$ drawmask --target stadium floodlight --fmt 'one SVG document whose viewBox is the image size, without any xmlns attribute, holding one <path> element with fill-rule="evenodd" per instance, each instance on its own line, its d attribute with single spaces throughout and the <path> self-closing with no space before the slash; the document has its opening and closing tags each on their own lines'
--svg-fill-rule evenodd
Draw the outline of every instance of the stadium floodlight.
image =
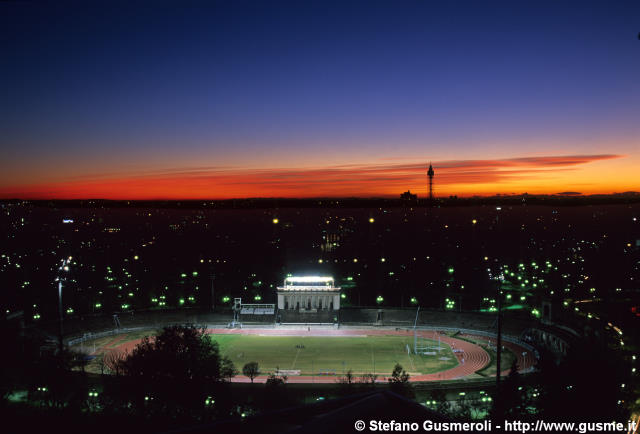
<svg viewBox="0 0 640 434">
<path fill-rule="evenodd" d="M 287 283 L 288 282 L 311 283 L 328 283 L 334 281 L 333 277 L 310 276 L 290 276 L 286 278 Z"/>
<path fill-rule="evenodd" d="M 284 286 L 278 288 L 289 291 L 294 290 L 304 290 L 310 288 L 310 287 L 319 290 L 326 290 L 328 291 L 339 290 L 340 288 L 334 286 L 334 278 L 327 276 L 287 276 L 284 281 Z"/>
</svg>

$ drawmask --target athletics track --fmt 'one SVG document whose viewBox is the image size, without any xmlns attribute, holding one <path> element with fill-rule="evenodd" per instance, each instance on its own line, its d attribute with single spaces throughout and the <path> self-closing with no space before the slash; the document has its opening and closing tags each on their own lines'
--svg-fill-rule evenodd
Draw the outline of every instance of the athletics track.
<svg viewBox="0 0 640 434">
<path fill-rule="evenodd" d="M 486 367 L 490 362 L 490 357 L 486 350 L 474 343 L 448 336 L 444 332 L 434 331 L 418 331 L 419 336 L 443 342 L 455 350 L 454 353 L 458 360 L 458 365 L 452 368 L 437 373 L 412 375 L 409 381 L 416 382 L 441 381 L 463 379 Z M 413 336 L 413 332 L 405 330 L 379 329 L 311 329 L 304 328 L 298 329 L 207 329 L 208 334 L 254 334 L 276 336 L 359 336 L 366 335 L 375 336 L 386 335 Z M 511 342 L 503 341 L 503 346 L 511 351 L 516 355 L 519 371 L 526 371 L 536 364 L 535 356 L 525 348 Z M 137 339 L 119 344 L 121 339 L 116 338 L 108 344 L 97 350 L 97 353 L 107 351 L 130 352 L 141 341 Z M 292 383 L 335 383 L 340 376 L 289 376 L 287 382 Z M 476 341 L 481 341 L 489 343 L 495 347 L 495 339 L 479 335 L 467 334 L 458 335 Z M 233 378 L 232 382 L 250 382 L 248 378 L 239 375 Z M 255 377 L 254 382 L 262 383 L 266 381 L 267 376 Z M 386 382 L 386 377 L 379 376 L 377 382 Z M 509 367 L 502 371 L 500 375 L 508 375 Z"/>
</svg>

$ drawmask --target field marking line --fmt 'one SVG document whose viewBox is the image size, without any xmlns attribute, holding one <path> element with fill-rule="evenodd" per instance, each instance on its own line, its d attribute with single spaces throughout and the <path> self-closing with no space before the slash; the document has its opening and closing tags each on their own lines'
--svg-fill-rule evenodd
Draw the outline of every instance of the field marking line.
<svg viewBox="0 0 640 434">
<path fill-rule="evenodd" d="M 371 351 L 372 361 L 373 374 L 375 375 L 375 360 L 373 344 L 370 344 Z"/>
<path fill-rule="evenodd" d="M 110 340 L 106 343 L 102 345 L 96 346 L 96 350 L 89 355 L 96 355 L 103 354 L 110 350 L 115 349 L 119 346 L 120 342 L 124 341 L 124 339 L 130 334 L 128 333 L 118 335 Z M 85 343 L 81 343 L 81 345 L 83 344 Z"/>
<path fill-rule="evenodd" d="M 294 360 L 292 364 L 291 369 L 292 371 L 295 367 L 295 365 L 297 361 L 298 356 L 301 350 L 301 348 L 298 348 L 296 352 L 296 354 Z"/>
<path fill-rule="evenodd" d="M 413 371 L 415 372 L 416 370 L 416 368 L 411 357 L 411 354 L 409 353 L 407 353 L 407 356 L 410 362 L 412 370 Z"/>
</svg>

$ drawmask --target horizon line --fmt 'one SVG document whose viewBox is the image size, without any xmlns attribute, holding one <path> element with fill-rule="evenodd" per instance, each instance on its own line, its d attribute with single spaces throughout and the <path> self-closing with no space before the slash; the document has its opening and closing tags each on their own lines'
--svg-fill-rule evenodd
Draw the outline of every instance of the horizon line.
<svg viewBox="0 0 640 434">
<path fill-rule="evenodd" d="M 125 201 L 134 202 L 157 201 L 168 201 L 172 202 L 183 201 L 195 202 L 196 201 L 211 201 L 220 202 L 238 200 L 390 200 L 404 200 L 400 197 L 401 193 L 396 195 L 366 196 L 310 196 L 306 197 L 268 196 L 241 197 L 225 198 L 180 198 L 160 197 L 138 198 L 105 198 L 95 197 L 73 198 L 57 197 L 53 198 L 41 197 L 10 197 L 0 198 L 0 201 L 97 201 L 114 202 Z M 582 198 L 627 195 L 640 195 L 640 191 L 630 190 L 617 192 L 600 193 L 563 192 L 549 193 L 530 193 L 526 192 L 518 193 L 498 193 L 486 195 L 479 194 L 445 195 L 434 197 L 433 201 L 456 199 L 491 198 L 502 198 L 526 196 L 537 197 L 549 196 L 561 198 Z M 415 199 L 430 201 L 428 196 L 422 198 L 418 197 Z"/>
</svg>

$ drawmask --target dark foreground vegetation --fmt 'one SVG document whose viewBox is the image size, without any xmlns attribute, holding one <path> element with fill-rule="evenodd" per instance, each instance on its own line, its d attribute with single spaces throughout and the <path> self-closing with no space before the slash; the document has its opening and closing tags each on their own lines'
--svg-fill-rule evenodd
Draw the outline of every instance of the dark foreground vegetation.
<svg viewBox="0 0 640 434">
<path fill-rule="evenodd" d="M 44 427 L 56 426 L 71 431 L 111 432 L 117 430 L 127 432 L 140 425 L 147 432 L 160 432 L 223 421 L 241 424 L 255 416 L 302 405 L 312 405 L 334 398 L 359 395 L 387 390 L 426 405 L 427 409 L 456 420 L 471 420 L 489 417 L 528 420 L 543 418 L 547 420 L 624 420 L 624 415 L 616 401 L 623 378 L 615 357 L 609 357 L 605 348 L 597 348 L 596 342 L 577 350 L 558 366 L 551 357 L 542 357 L 539 373 L 524 377 L 517 373 L 515 364 L 508 378 L 503 380 L 499 394 L 489 383 L 476 387 L 464 385 L 435 388 L 431 385 L 411 385 L 408 373 L 398 364 L 390 375 L 388 384 L 377 382 L 374 375 L 356 377 L 349 371 L 334 384 L 312 385 L 287 384 L 287 377 L 270 373 L 266 383 L 231 383 L 230 379 L 241 373 L 231 362 L 220 354 L 217 344 L 204 336 L 204 329 L 194 326 L 174 326 L 166 328 L 155 337 L 145 339 L 130 354 L 105 360 L 104 374 L 88 374 L 84 370 L 87 360 L 85 355 L 47 346 L 40 337 L 4 329 L 5 355 L 3 359 L 1 408 L 4 422 L 19 428 L 21 432 L 35 432 Z M 261 373 L 257 363 L 248 363 L 240 371 L 250 379 Z"/>
</svg>

